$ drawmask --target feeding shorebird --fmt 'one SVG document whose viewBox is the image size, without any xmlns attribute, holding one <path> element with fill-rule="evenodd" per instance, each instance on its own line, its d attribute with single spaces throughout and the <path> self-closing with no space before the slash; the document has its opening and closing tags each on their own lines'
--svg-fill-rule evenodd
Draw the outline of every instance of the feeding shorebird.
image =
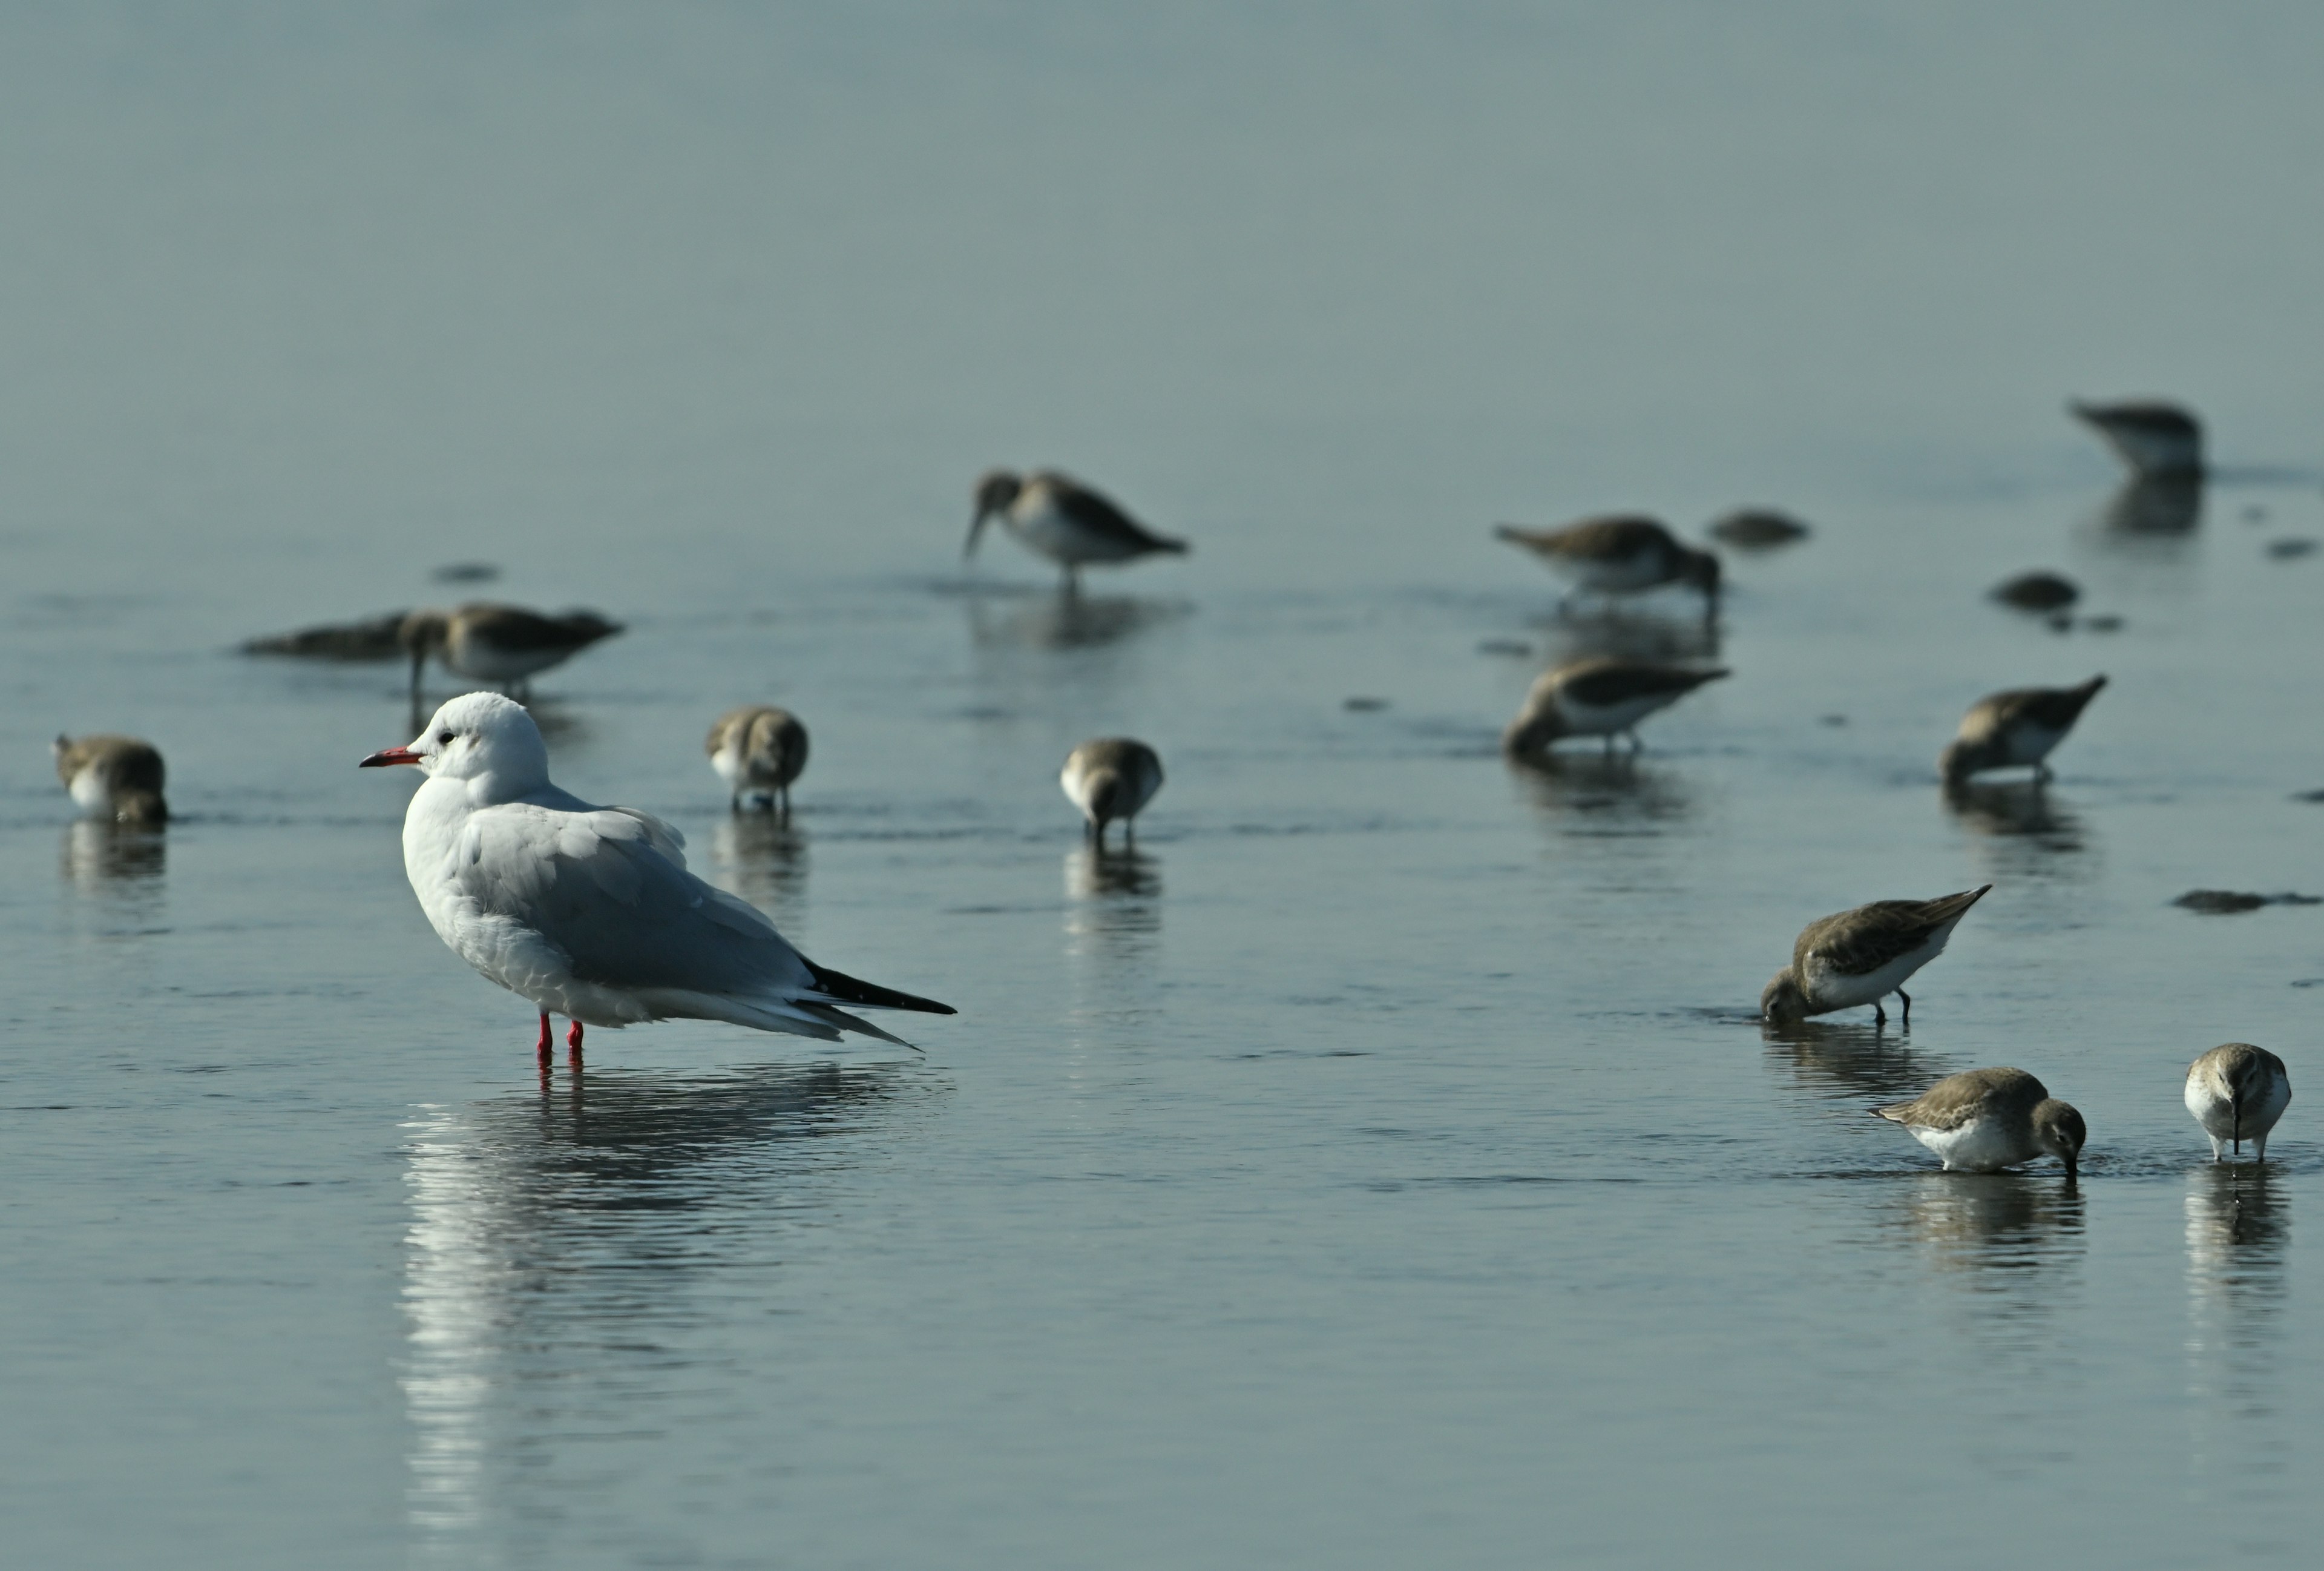
<svg viewBox="0 0 2324 1571">
<path fill-rule="evenodd" d="M 2040 1079 L 2019 1068 L 1995 1067 L 1970 1070 L 1945 1077 L 1912 1101 L 1870 1109 L 1874 1115 L 1904 1125 L 1914 1138 L 1941 1157 L 1944 1169 L 1989 1173 L 2052 1154 L 2061 1160 L 2070 1180 L 2078 1175 L 2079 1156 L 2088 1139 L 2084 1118 L 2071 1105 L 2051 1096 Z"/>
<path fill-rule="evenodd" d="M 2069 733 L 2088 704 L 2107 685 L 2107 676 L 2099 675 L 2071 688 L 2033 688 L 2006 690 L 1985 696 L 1968 710 L 1954 741 L 1944 749 L 1938 762 L 1946 784 L 1961 785 L 1977 772 L 2031 765 L 2038 781 L 2052 778 L 2045 758 Z"/>
<path fill-rule="evenodd" d="M 730 787 L 733 807 L 779 808 L 780 816 L 788 820 L 789 810 L 788 787 L 803 772 L 808 754 L 808 735 L 803 725 L 788 710 L 770 706 L 744 706 L 721 716 L 710 729 L 705 744 L 713 768 Z"/>
<path fill-rule="evenodd" d="M 361 768 L 415 764 L 428 777 L 410 800 L 402 834 L 407 875 L 429 921 L 445 943 L 489 979 L 529 1000 L 541 1015 L 538 1051 L 545 1066 L 551 1053 L 550 1014 L 569 1018 L 568 1045 L 578 1060 L 585 1022 L 612 1028 L 669 1018 L 706 1019 L 836 1042 L 848 1030 L 909 1046 L 838 1005 L 954 1013 L 950 1006 L 845 976 L 805 959 L 756 908 L 687 872 L 679 833 L 640 810 L 588 804 L 550 783 L 545 744 L 523 707 L 499 694 L 473 693 L 447 701 L 410 744 L 382 750 L 361 761 Z"/>
<path fill-rule="evenodd" d="M 161 824 L 170 817 L 163 795 L 165 768 L 160 752 L 142 739 L 115 735 L 92 735 L 75 739 L 60 734 L 51 746 L 60 779 L 84 816 L 110 818 L 124 824 Z"/>
<path fill-rule="evenodd" d="M 1116 820 L 1125 823 L 1125 836 L 1134 839 L 1134 818 L 1159 790 L 1165 778 L 1157 753 L 1145 744 L 1127 738 L 1101 738 L 1082 743 L 1070 753 L 1059 777 L 1063 790 L 1087 818 L 1089 836 L 1102 847 L 1106 826 Z"/>
<path fill-rule="evenodd" d="M 2239 1156 L 2241 1141 L 2249 1140 L 2255 1143 L 2256 1160 L 2264 1161 L 2267 1137 L 2292 1099 L 2288 1072 L 2281 1058 L 2252 1044 L 2236 1042 L 2221 1045 L 2199 1057 L 2189 1068 L 2184 1089 L 2184 1103 L 2209 1139 L 2215 1162 L 2222 1161 L 2230 1148 Z"/>
<path fill-rule="evenodd" d="M 1767 1021 L 1790 1021 L 1868 1003 L 1876 1009 L 1876 1024 L 1886 1020 L 1880 1001 L 1893 992 L 1903 1001 L 1904 1021 L 1908 1025 L 1911 1000 L 1901 984 L 1943 950 L 1951 933 L 1967 911 L 1993 886 L 1988 883 L 1973 890 L 1926 901 L 1880 901 L 1812 921 L 1796 938 L 1793 962 L 1776 974 L 1763 992 L 1760 1009 Z"/>
<path fill-rule="evenodd" d="M 1672 582 L 1681 582 L 1702 592 L 1707 608 L 1715 606 L 1720 585 L 1720 565 L 1715 554 L 1683 545 L 1657 521 L 1640 515 L 1612 515 L 1588 519 L 1555 528 L 1536 529 L 1505 523 L 1495 525 L 1495 536 L 1531 551 L 1574 586 L 1573 592 L 1619 595 L 1644 591 Z"/>
<path fill-rule="evenodd" d="M 2162 401 L 2136 400 L 2105 403 L 2070 402 L 2070 411 L 2098 432 L 2133 471 L 2145 476 L 2199 475 L 2203 469 L 2201 427 L 2196 417 L 2180 406 Z"/>
<path fill-rule="evenodd" d="M 480 602 L 462 605 L 450 612 L 419 610 L 405 616 L 398 638 L 410 657 L 412 691 L 418 693 L 423 663 L 432 653 L 453 673 L 508 688 L 521 688 L 530 677 L 558 664 L 597 641 L 624 630 L 594 612 L 574 611 L 552 617 L 518 606 Z"/>
<path fill-rule="evenodd" d="M 1702 685 L 1729 674 L 1723 669 L 1702 670 L 1609 657 L 1592 657 L 1558 667 L 1537 678 L 1503 738 L 1504 750 L 1516 756 L 1545 749 L 1562 736 L 1600 735 L 1609 753 L 1617 735 L 1628 736 L 1634 752 L 1642 747 L 1634 728 L 1645 716 L 1672 704 Z"/>
<path fill-rule="evenodd" d="M 1035 470 L 1025 476 L 996 469 L 981 477 L 975 491 L 975 509 L 963 555 L 973 557 L 986 521 L 996 516 L 1026 547 L 1062 566 L 1067 587 L 1077 586 L 1079 568 L 1089 564 L 1111 565 L 1157 553 L 1185 554 L 1186 542 L 1151 532 L 1105 495 L 1055 470 Z"/>
</svg>

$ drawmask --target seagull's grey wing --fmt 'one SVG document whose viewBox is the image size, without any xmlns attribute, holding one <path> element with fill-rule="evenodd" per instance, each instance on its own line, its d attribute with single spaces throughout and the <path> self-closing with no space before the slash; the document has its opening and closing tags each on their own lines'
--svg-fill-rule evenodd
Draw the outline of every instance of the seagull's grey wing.
<svg viewBox="0 0 2324 1571">
<path fill-rule="evenodd" d="M 558 947 L 579 979 L 623 989 L 665 988 L 740 997 L 791 998 L 817 992 L 810 966 L 756 908 L 701 881 L 659 847 L 673 832 L 647 816 L 613 808 L 576 813 L 513 804 L 474 814 L 459 845 L 455 876 L 462 890 L 488 911 L 519 920 Z"/>
</svg>

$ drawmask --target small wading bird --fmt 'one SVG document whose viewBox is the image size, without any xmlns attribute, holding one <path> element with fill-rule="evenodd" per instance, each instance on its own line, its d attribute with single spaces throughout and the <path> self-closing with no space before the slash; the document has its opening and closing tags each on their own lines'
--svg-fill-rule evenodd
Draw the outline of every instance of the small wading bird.
<svg viewBox="0 0 2324 1571">
<path fill-rule="evenodd" d="M 730 787 L 732 807 L 777 810 L 786 822 L 790 811 L 789 786 L 802 773 L 808 756 L 808 736 L 805 727 L 789 711 L 771 706 L 746 706 L 730 711 L 712 725 L 705 744 L 713 769 Z"/>
<path fill-rule="evenodd" d="M 2107 403 L 2070 402 L 2069 409 L 2078 418 L 2097 430 L 2132 470 L 2142 476 L 2181 476 L 2200 475 L 2203 468 L 2201 426 L 2193 415 L 2178 405 L 2156 400 L 2135 400 Z"/>
<path fill-rule="evenodd" d="M 1513 757 L 1535 753 L 1566 736 L 1600 736 L 1609 755 L 1617 735 L 1628 738 L 1633 753 L 1642 748 L 1634 726 L 1646 716 L 1672 704 L 1702 685 L 1729 674 L 1724 669 L 1699 670 L 1609 657 L 1593 657 L 1559 667 L 1536 678 L 1517 716 L 1504 732 L 1503 746 Z"/>
<path fill-rule="evenodd" d="M 1084 565 L 1111 565 L 1157 553 L 1185 554 L 1190 550 L 1185 542 L 1150 532 L 1105 495 L 1055 470 L 1037 470 L 1024 476 L 997 469 L 982 476 L 975 489 L 975 509 L 963 556 L 973 557 L 986 521 L 997 517 L 1027 548 L 1062 566 L 1066 588 L 1078 587 L 1078 570 Z"/>
<path fill-rule="evenodd" d="M 2072 688 L 2030 688 L 1996 692 L 1978 700 L 1966 714 L 1954 741 L 1941 753 L 1938 766 L 1948 786 L 1962 785 L 1976 772 L 2031 765 L 2039 782 L 2052 778 L 2045 758 L 2066 735 L 2092 698 L 2106 686 L 2107 679 L 2100 674 Z"/>
<path fill-rule="evenodd" d="M 521 689 L 531 676 L 557 665 L 597 641 L 623 631 L 622 626 L 591 612 L 576 611 L 552 617 L 512 605 L 473 602 L 449 612 L 418 610 L 406 616 L 399 631 L 399 641 L 410 658 L 411 691 L 418 695 L 424 661 L 432 654 L 452 673 L 513 690 Z"/>
<path fill-rule="evenodd" d="M 2230 1149 L 2239 1156 L 2241 1141 L 2250 1140 L 2255 1145 L 2256 1160 L 2264 1161 L 2267 1138 L 2292 1097 L 2286 1067 L 2278 1056 L 2249 1043 L 2226 1043 L 2200 1056 L 2190 1067 L 2184 1088 L 2184 1103 L 2209 1139 L 2215 1162 L 2222 1161 Z"/>
<path fill-rule="evenodd" d="M 416 765 L 427 777 L 409 806 L 402 837 L 408 878 L 442 941 L 489 979 L 529 1000 L 541 1015 L 538 1053 L 545 1067 L 553 1049 L 549 1015 L 567 1016 L 572 1058 L 580 1059 L 584 1022 L 612 1028 L 671 1018 L 706 1019 L 836 1042 L 845 1030 L 910 1046 L 839 1005 L 955 1013 L 948 1005 L 872 984 L 813 964 L 793 948 L 760 910 L 687 872 L 678 833 L 641 811 L 585 803 L 549 781 L 546 746 L 524 708 L 499 694 L 474 693 L 446 702 L 414 742 L 364 757 L 360 767 Z"/>
<path fill-rule="evenodd" d="M 159 825 L 170 816 L 162 793 L 165 772 L 161 756 L 152 745 L 138 738 L 115 735 L 92 735 L 74 739 L 60 734 L 51 745 L 58 776 L 85 817 L 109 818 L 124 824 Z"/>
<path fill-rule="evenodd" d="M 1060 783 L 1065 794 L 1085 816 L 1090 840 L 1102 847 L 1106 827 L 1114 820 L 1125 823 L 1125 839 L 1134 839 L 1134 818 L 1159 790 L 1163 782 L 1163 770 L 1157 752 L 1143 743 L 1125 738 L 1101 738 L 1082 743 L 1071 752 L 1061 772 Z"/>
<path fill-rule="evenodd" d="M 1904 1125 L 1914 1138 L 1941 1157 L 1943 1169 L 1988 1173 L 2052 1154 L 2063 1163 L 2070 1181 L 2078 1175 L 2079 1156 L 2088 1139 L 2084 1120 L 2073 1106 L 2050 1096 L 2042 1082 L 2027 1072 L 2011 1067 L 1973 1069 L 1946 1077 L 1912 1101 L 1870 1109 L 1874 1115 Z"/>
<path fill-rule="evenodd" d="M 1505 523 L 1495 525 L 1495 536 L 1531 551 L 1573 587 L 1566 599 L 1579 594 L 1622 595 L 1641 592 L 1677 581 L 1702 592 L 1707 611 L 1715 607 L 1720 587 L 1720 565 L 1715 554 L 1683 545 L 1655 520 L 1639 515 L 1611 515 L 1588 519 L 1555 528 L 1536 529 Z"/>
<path fill-rule="evenodd" d="M 1796 938 L 1793 962 L 1776 974 L 1763 992 L 1760 1009 L 1766 1021 L 1786 1021 L 1868 1003 L 1876 1009 L 1876 1024 L 1886 1020 L 1879 1000 L 1893 992 L 1903 1001 L 1904 1021 L 1908 1025 L 1911 1000 L 1901 984 L 1942 951 L 1954 928 L 1989 885 L 1928 901 L 1882 901 L 1854 908 L 1811 923 Z"/>
</svg>

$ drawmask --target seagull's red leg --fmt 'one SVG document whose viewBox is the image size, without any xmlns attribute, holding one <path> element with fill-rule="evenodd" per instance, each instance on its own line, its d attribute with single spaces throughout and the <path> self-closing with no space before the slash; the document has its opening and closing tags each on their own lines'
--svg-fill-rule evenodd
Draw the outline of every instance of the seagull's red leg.
<svg viewBox="0 0 2324 1571">
<path fill-rule="evenodd" d="M 581 1063 L 583 1055 L 583 1023 L 576 1019 L 572 1019 L 567 1037 L 571 1063 L 576 1067 Z"/>
<path fill-rule="evenodd" d="M 537 1055 L 543 1070 L 547 1070 L 552 1061 L 553 1036 L 549 1014 L 544 1011 L 540 1015 L 540 1030 L 537 1046 Z"/>
</svg>

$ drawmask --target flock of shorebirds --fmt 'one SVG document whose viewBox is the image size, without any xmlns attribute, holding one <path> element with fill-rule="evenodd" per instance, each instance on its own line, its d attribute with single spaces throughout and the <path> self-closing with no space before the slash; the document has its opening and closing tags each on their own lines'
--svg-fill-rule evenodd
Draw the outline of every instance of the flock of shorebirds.
<svg viewBox="0 0 2324 1571">
<path fill-rule="evenodd" d="M 539 1057 L 545 1073 L 553 1062 L 552 1014 L 566 1017 L 571 1061 L 580 1063 L 584 1028 L 694 1017 L 830 1040 L 849 1030 L 909 1046 L 849 1011 L 861 1008 L 954 1013 L 948 1006 L 818 966 L 794 949 L 760 910 L 688 873 L 678 832 L 643 811 L 586 803 L 551 784 L 540 731 L 514 697 L 479 690 L 445 702 L 410 744 L 373 753 L 362 767 L 415 766 L 427 777 L 410 802 L 402 836 L 408 877 L 442 940 L 489 979 L 529 1000 L 540 1015 Z M 600 616 L 477 603 L 447 611 L 417 610 L 251 642 L 251 652 L 410 661 L 414 698 L 430 658 L 456 675 L 521 693 L 530 678 L 622 629 Z M 1811 922 L 1761 997 L 1761 1018 L 1777 1023 L 1870 1004 L 1879 1023 L 1892 993 L 1911 1019 L 1905 983 L 1937 956 L 1989 885 L 1927 901 L 1877 901 Z M 1947 1077 L 1914 1100 L 1878 1108 L 1956 1169 L 1988 1172 L 2053 1155 L 2075 1176 L 2087 1132 L 2081 1115 L 2024 1070 L 1995 1067 Z M 1056 471 L 991 472 L 977 483 L 966 556 L 991 521 L 1061 568 L 1070 594 L 1083 568 L 1187 550 L 1185 542 L 1153 532 L 1103 494 Z M 1533 757 L 1573 736 L 1639 749 L 1637 724 L 1727 670 L 1600 654 L 1559 665 L 1536 679 L 1502 739 L 1510 755 Z M 1494 532 L 1558 572 L 1576 596 L 1615 597 L 1674 585 L 1699 592 L 1715 615 L 1721 563 L 1648 517 L 1616 514 L 1542 530 L 1503 523 Z M 2075 688 L 1998 691 L 1972 705 L 1938 764 L 1949 790 L 1984 772 L 2023 767 L 2046 781 L 2048 758 L 2107 682 L 2100 675 Z M 2283 1061 L 2253 1044 L 2226 1043 L 2190 1066 L 2183 1098 L 2221 1160 L 2250 1141 L 2258 1159 L 2292 1095 Z M 789 815 L 789 792 L 809 757 L 807 728 L 785 708 L 754 704 L 724 714 L 709 730 L 705 749 L 736 811 Z M 150 828 L 167 819 L 161 753 L 135 737 L 93 735 L 55 743 L 58 774 L 84 813 Z M 1143 742 L 1113 736 L 1083 743 L 1065 760 L 1059 781 L 1098 846 L 1116 821 L 1127 834 L 1164 782 L 1160 757 Z M 2200 423 L 2174 405 L 2145 402 L 2072 406 L 2144 480 L 2187 479 L 2204 472 Z M 1714 527 L 1718 537 L 1749 547 L 1785 543 L 1808 531 L 1781 513 L 1745 511 Z"/>
</svg>

